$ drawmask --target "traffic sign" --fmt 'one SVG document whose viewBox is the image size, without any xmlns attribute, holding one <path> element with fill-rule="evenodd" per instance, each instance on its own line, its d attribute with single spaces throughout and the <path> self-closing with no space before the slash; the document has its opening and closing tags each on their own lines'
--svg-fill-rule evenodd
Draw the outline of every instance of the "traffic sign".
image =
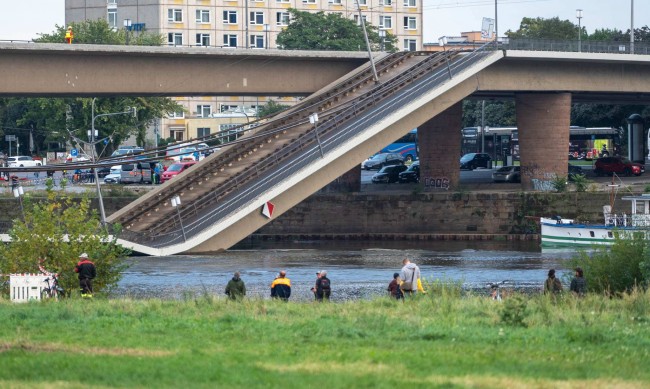
<svg viewBox="0 0 650 389">
<path fill-rule="evenodd" d="M 70 153 L 71 157 L 77 157 L 78 155 L 78 150 L 76 148 L 72 148 Z"/>
</svg>

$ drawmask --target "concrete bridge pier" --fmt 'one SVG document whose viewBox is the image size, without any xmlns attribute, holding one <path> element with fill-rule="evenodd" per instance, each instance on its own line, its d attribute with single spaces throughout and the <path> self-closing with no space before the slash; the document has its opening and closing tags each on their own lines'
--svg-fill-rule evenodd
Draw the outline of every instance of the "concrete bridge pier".
<svg viewBox="0 0 650 389">
<path fill-rule="evenodd" d="M 523 190 L 552 190 L 551 182 L 556 176 L 566 176 L 568 171 L 568 154 L 571 100 L 571 93 L 519 93 L 515 96 L 521 170 L 521 182 Z"/>
<path fill-rule="evenodd" d="M 453 105 L 418 127 L 418 138 L 420 158 L 420 182 L 425 191 L 432 191 L 445 190 L 458 187 L 460 179 L 459 162 L 461 146 L 461 137 L 460 130 L 462 126 L 462 101 Z"/>
</svg>

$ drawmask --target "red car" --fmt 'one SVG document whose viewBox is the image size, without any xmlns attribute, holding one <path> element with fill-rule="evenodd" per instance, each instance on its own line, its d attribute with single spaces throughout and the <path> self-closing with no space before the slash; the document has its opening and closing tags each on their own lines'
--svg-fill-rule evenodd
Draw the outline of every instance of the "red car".
<svg viewBox="0 0 650 389">
<path fill-rule="evenodd" d="M 173 164 L 166 170 L 162 173 L 161 182 L 163 183 L 169 180 L 175 176 L 186 170 L 193 165 L 196 164 L 196 161 L 188 161 L 186 162 L 178 162 Z"/>
<path fill-rule="evenodd" d="M 594 173 L 599 176 L 606 175 L 610 175 L 614 173 L 628 176 L 633 174 L 639 176 L 644 173 L 645 170 L 644 165 L 633 162 L 626 158 L 618 156 L 613 157 L 603 157 L 596 160 L 594 167 Z"/>
</svg>

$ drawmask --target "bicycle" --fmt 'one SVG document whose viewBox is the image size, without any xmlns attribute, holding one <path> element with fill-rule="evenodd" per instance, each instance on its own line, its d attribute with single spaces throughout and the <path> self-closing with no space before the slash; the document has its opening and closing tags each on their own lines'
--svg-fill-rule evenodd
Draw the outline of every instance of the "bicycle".
<svg viewBox="0 0 650 389">
<path fill-rule="evenodd" d="M 47 283 L 47 287 L 41 291 L 41 299 L 52 298 L 57 300 L 61 297 L 65 297 L 65 290 L 59 285 L 58 278 L 56 274 L 49 274 L 51 275 L 43 280 Z"/>
<path fill-rule="evenodd" d="M 490 298 L 497 301 L 501 301 L 502 299 L 500 288 L 500 287 L 504 285 L 509 281 L 507 280 L 503 280 L 505 281 L 497 282 L 491 282 L 487 283 L 487 286 L 491 288 Z"/>
</svg>

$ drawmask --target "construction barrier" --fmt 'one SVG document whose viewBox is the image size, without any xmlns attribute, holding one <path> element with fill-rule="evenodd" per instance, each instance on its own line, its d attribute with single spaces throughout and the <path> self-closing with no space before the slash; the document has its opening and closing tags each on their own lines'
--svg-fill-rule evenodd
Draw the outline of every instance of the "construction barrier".
<svg viewBox="0 0 650 389">
<path fill-rule="evenodd" d="M 35 300 L 40 300 L 41 296 L 42 290 L 48 287 L 46 280 L 47 276 L 42 274 L 31 274 L 10 274 L 10 297 L 11 301 L 20 303 Z"/>
</svg>

